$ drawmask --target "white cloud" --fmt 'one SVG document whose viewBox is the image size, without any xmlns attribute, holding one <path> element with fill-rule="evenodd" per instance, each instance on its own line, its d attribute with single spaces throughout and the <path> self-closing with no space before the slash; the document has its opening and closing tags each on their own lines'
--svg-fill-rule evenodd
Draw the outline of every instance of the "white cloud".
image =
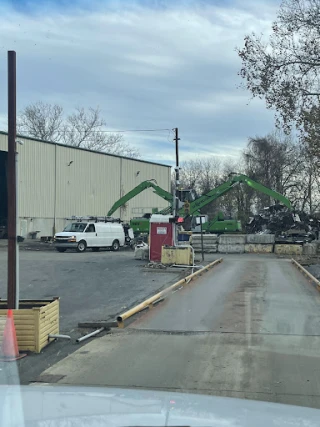
<svg viewBox="0 0 320 427">
<path fill-rule="evenodd" d="M 34 101 L 55 102 L 62 104 L 67 112 L 76 105 L 87 106 L 99 105 L 111 129 L 172 128 L 178 126 L 181 134 L 181 159 L 187 159 L 198 153 L 205 155 L 211 153 L 221 156 L 235 156 L 245 144 L 248 136 L 265 133 L 271 130 L 273 125 L 273 114 L 265 110 L 263 102 L 258 100 L 248 104 L 250 94 L 236 88 L 240 82 L 237 72 L 241 64 L 235 51 L 235 46 L 241 46 L 244 35 L 251 31 L 270 31 L 271 21 L 275 18 L 278 5 L 270 1 L 234 0 L 232 6 L 217 6 L 209 2 L 170 2 L 168 7 L 151 8 L 118 2 L 103 6 L 100 1 L 93 10 L 70 7 L 58 10 L 50 9 L 40 9 L 34 14 L 18 13 L 5 6 L 0 9 L 2 20 L 0 31 L 0 72 L 3 77 L 0 82 L 0 93 L 6 93 L 6 50 L 13 49 L 17 51 L 18 109 Z M 136 144 L 141 150 L 144 158 L 170 162 L 174 160 L 174 151 L 169 148 L 165 131 L 156 136 L 152 134 L 125 134 L 126 141 Z M 6 99 L 0 98 L 0 116 L 6 115 Z"/>
</svg>

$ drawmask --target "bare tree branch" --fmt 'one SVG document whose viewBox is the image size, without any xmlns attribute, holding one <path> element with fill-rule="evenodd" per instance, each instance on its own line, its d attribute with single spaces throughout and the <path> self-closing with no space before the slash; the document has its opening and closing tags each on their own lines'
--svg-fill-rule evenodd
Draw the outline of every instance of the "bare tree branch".
<svg viewBox="0 0 320 427">
<path fill-rule="evenodd" d="M 63 108 L 56 104 L 45 104 L 40 101 L 27 107 L 18 115 L 17 126 L 17 130 L 19 134 L 26 135 L 44 140 L 60 142 L 61 138 L 61 134 L 60 132 L 63 122 Z"/>
<path fill-rule="evenodd" d="M 75 112 L 71 114 L 64 120 L 62 107 L 58 105 L 45 104 L 40 101 L 25 108 L 20 114 L 18 118 L 18 133 L 23 135 L 35 137 L 44 140 L 51 141 L 102 152 L 134 158 L 140 157 L 139 151 L 124 141 L 123 135 L 115 133 L 111 133 L 105 132 L 104 127 L 106 124 L 105 120 L 101 117 L 101 112 L 99 108 L 90 108 L 86 110 L 80 107 L 76 108 Z"/>
</svg>

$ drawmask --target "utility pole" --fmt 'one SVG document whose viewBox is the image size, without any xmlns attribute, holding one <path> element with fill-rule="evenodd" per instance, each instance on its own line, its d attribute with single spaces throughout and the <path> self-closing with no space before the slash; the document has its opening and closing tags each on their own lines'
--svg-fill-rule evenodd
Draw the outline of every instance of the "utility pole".
<svg viewBox="0 0 320 427">
<path fill-rule="evenodd" d="M 179 190 L 180 183 L 179 178 L 179 147 L 178 142 L 180 139 L 178 136 L 178 128 L 174 128 L 175 133 L 175 137 L 174 139 L 175 143 L 176 157 L 175 179 L 175 212 L 176 216 L 178 214 L 179 206 L 180 195 Z"/>
<path fill-rule="evenodd" d="M 7 300 L 7 309 L 15 309 L 16 301 L 16 272 L 17 250 L 16 244 L 17 240 L 16 219 L 16 51 L 8 51 L 8 159 L 7 163 L 8 171 L 8 218 L 7 222 L 8 236 L 8 277 Z"/>
</svg>

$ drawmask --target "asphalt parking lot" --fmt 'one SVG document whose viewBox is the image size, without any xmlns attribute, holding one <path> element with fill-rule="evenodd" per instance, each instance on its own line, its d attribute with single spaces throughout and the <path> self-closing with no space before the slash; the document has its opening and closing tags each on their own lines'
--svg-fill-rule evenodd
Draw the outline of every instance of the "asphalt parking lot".
<svg viewBox="0 0 320 427">
<path fill-rule="evenodd" d="M 60 296 L 60 333 L 68 333 L 78 326 L 78 322 L 87 322 L 105 320 L 113 320 L 117 314 L 141 301 L 158 290 L 176 281 L 179 277 L 179 272 L 174 273 L 160 272 L 146 272 L 142 270 L 146 262 L 135 260 L 133 250 L 122 250 L 118 252 L 104 251 L 96 253 L 88 251 L 80 254 L 72 251 L 64 253 L 59 253 L 55 251 L 20 251 L 20 299 L 37 299 L 48 298 L 56 296 Z M 0 299 L 6 299 L 7 291 L 7 250 L 0 250 Z"/>
<path fill-rule="evenodd" d="M 89 250 L 82 254 L 71 251 L 64 253 L 58 253 L 47 245 L 30 245 L 20 249 L 20 299 L 46 299 L 56 296 L 60 296 L 60 332 L 71 336 L 71 341 L 61 340 L 52 343 L 42 350 L 41 354 L 30 354 L 18 362 L 20 380 L 21 384 L 28 384 L 36 380 L 41 372 L 87 343 L 77 344 L 75 339 L 93 330 L 78 328 L 78 322 L 93 322 L 114 320 L 117 314 L 138 303 L 159 290 L 177 281 L 180 276 L 181 272 L 144 271 L 145 261 L 135 260 L 133 251 L 128 249 L 117 252 L 105 251 L 94 253 Z M 7 249 L 3 244 L 0 248 L 0 299 L 7 299 Z"/>
</svg>

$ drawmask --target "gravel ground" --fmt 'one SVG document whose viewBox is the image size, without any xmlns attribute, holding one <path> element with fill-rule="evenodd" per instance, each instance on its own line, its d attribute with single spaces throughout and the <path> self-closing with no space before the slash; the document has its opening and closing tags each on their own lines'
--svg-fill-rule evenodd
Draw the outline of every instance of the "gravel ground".
<svg viewBox="0 0 320 427">
<path fill-rule="evenodd" d="M 308 271 L 315 277 L 319 280 L 320 280 L 320 257 L 318 256 L 311 256 L 304 255 L 300 256 L 297 256 L 293 258 L 298 262 Z"/>
<path fill-rule="evenodd" d="M 306 266 L 305 268 L 315 277 L 319 280 L 320 280 L 320 264 L 313 264 L 315 265 Z"/>
</svg>

